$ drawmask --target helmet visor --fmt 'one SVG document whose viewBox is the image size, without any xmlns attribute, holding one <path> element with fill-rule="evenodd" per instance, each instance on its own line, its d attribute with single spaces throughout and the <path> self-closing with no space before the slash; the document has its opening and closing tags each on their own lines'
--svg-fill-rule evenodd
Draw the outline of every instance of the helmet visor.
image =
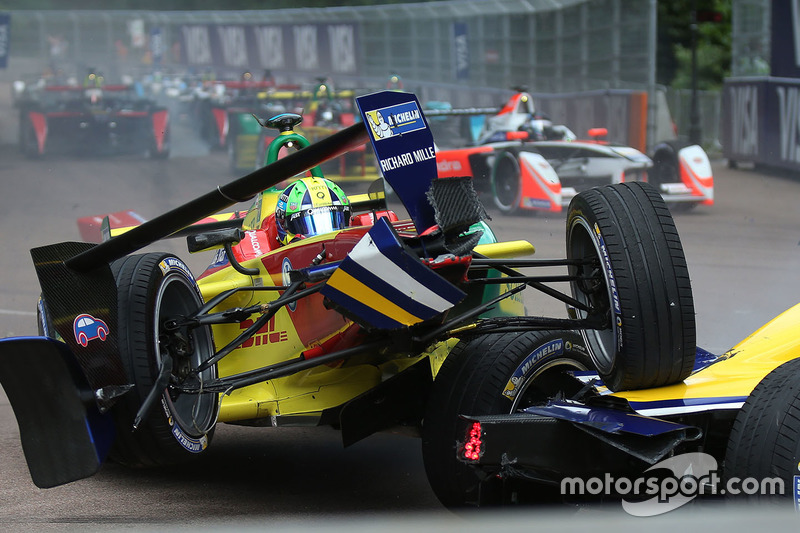
<svg viewBox="0 0 800 533">
<path fill-rule="evenodd" d="M 286 228 L 288 232 L 298 235 L 312 236 L 326 233 L 347 227 L 346 213 L 342 206 L 326 206 L 303 210 L 290 216 Z"/>
</svg>

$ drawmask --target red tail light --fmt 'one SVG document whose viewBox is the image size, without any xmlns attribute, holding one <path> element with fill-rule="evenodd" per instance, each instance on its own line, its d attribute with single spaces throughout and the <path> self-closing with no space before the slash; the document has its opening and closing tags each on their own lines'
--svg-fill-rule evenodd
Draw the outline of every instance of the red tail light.
<svg viewBox="0 0 800 533">
<path fill-rule="evenodd" d="M 464 445 L 463 452 L 464 459 L 471 461 L 478 461 L 480 458 L 482 450 L 482 443 L 481 439 L 482 431 L 480 422 L 474 422 L 471 427 L 467 435 L 467 440 Z"/>
</svg>

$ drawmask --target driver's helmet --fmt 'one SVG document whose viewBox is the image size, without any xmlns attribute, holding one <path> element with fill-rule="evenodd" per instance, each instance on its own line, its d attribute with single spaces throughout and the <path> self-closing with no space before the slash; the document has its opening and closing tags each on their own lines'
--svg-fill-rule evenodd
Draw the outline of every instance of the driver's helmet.
<svg viewBox="0 0 800 533">
<path fill-rule="evenodd" d="M 529 140 L 536 141 L 545 140 L 549 140 L 549 133 L 551 132 L 553 124 L 551 120 L 545 115 L 540 115 L 536 114 L 529 117 L 529 119 L 518 129 L 529 132 Z"/>
<path fill-rule="evenodd" d="M 287 244 L 299 238 L 308 237 L 342 229 L 348 226 L 351 214 L 350 202 L 340 187 L 326 178 L 307 177 L 294 182 L 283 191 L 278 199 L 275 214 L 278 238 L 282 244 Z"/>
</svg>

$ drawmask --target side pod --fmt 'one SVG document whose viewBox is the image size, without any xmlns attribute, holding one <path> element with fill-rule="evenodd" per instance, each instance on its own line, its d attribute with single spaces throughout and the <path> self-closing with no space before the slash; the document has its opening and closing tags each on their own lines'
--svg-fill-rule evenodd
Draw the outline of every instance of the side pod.
<svg viewBox="0 0 800 533">
<path fill-rule="evenodd" d="M 32 480 L 38 488 L 48 488 L 92 476 L 98 471 L 113 441 L 115 430 L 110 415 L 99 413 L 92 391 L 75 358 L 66 344 L 46 337 L 16 337 L 0 339 L 0 382 L 8 397 L 19 425 L 21 442 Z"/>
</svg>

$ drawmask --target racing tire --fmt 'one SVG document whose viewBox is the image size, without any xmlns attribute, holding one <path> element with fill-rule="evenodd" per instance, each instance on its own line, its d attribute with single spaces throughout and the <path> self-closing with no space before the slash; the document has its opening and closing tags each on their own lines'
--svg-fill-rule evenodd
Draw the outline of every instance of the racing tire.
<svg viewBox="0 0 800 533">
<path fill-rule="evenodd" d="M 662 184 L 681 182 L 681 173 L 679 155 L 680 150 L 690 145 L 689 143 L 678 141 L 665 141 L 655 145 L 652 159 L 653 161 L 653 166 L 648 173 L 648 177 L 647 181 L 660 191 Z M 692 210 L 697 206 L 697 202 L 690 201 L 688 202 L 674 202 L 670 204 L 670 208 L 673 212 L 678 211 L 688 211 Z"/>
<path fill-rule="evenodd" d="M 736 496 L 727 490 L 726 496 L 730 499 L 746 498 L 757 501 L 764 501 L 785 499 L 794 495 L 794 477 L 800 475 L 800 408 L 800 359 L 794 359 L 779 366 L 763 378 L 748 397 L 735 419 L 729 436 L 723 469 L 726 488 L 732 487 L 741 493 Z M 746 494 L 747 488 L 742 481 L 749 478 L 755 479 L 761 484 L 769 478 L 777 478 L 783 481 L 784 490 L 782 495 L 758 494 Z"/>
<path fill-rule="evenodd" d="M 430 486 L 441 503 L 450 508 L 503 505 L 521 501 L 517 488 L 496 478 L 480 481 L 475 471 L 457 458 L 457 442 L 466 439 L 459 432 L 459 415 L 475 416 L 510 413 L 535 404 L 541 404 L 561 393 L 569 397 L 580 391 L 582 383 L 567 374 L 571 371 L 591 369 L 592 363 L 581 335 L 574 331 L 559 331 L 553 330 L 490 334 L 461 339 L 443 363 L 435 378 L 426 408 L 422 430 L 422 456 Z M 550 486 L 525 484 L 524 503 L 552 503 L 555 495 Z"/>
<path fill-rule="evenodd" d="M 161 151 L 158 150 L 155 139 L 151 140 L 150 146 L 145 153 L 145 157 L 152 160 L 165 160 L 169 158 L 170 154 L 170 132 L 168 129 L 165 133 L 163 146 Z"/>
<path fill-rule="evenodd" d="M 521 170 L 517 155 L 509 150 L 498 153 L 492 166 L 490 178 L 492 199 L 495 206 L 503 215 L 514 215 L 519 209 L 522 193 Z"/>
<path fill-rule="evenodd" d="M 608 319 L 606 328 L 582 330 L 596 368 L 608 388 L 613 391 L 649 388 L 682 382 L 693 370 L 696 352 L 696 323 L 690 278 L 680 238 L 667 205 L 655 188 L 645 182 L 628 182 L 595 188 L 579 193 L 569 204 L 566 228 L 567 259 L 585 262 L 570 266 L 568 271 L 578 280 L 570 282 L 573 297 Z M 577 318 L 587 318 L 590 313 L 572 308 Z M 592 276 L 599 270 L 601 277 Z"/>
<path fill-rule="evenodd" d="M 678 152 L 689 144 L 677 141 L 664 141 L 656 145 L 653 149 L 653 166 L 648 173 L 648 182 L 658 189 L 665 183 L 675 183 L 681 181 L 680 174 L 680 166 L 678 158 Z"/>
<path fill-rule="evenodd" d="M 33 125 L 28 119 L 21 115 L 20 120 L 21 121 L 19 143 L 20 141 L 20 150 L 23 155 L 29 159 L 40 159 L 44 156 L 39 151 L 38 141 L 36 137 L 36 133 Z"/>
<path fill-rule="evenodd" d="M 118 400 L 111 410 L 118 429 L 109 457 L 116 462 L 133 467 L 163 466 L 184 463 L 196 457 L 206 450 L 213 436 L 219 405 L 218 394 L 181 394 L 166 388 L 137 429 L 131 432 L 135 416 L 156 381 L 162 356 L 160 351 L 168 349 L 163 344 L 163 323 L 166 319 L 189 315 L 203 305 L 200 292 L 187 266 L 174 255 L 165 253 L 147 253 L 118 259 L 111 266 L 117 284 L 119 332 L 118 337 L 120 356 L 133 389 Z M 173 359 L 172 377 L 186 372 L 214 353 L 214 345 L 209 325 L 190 330 L 181 326 L 180 333 L 186 341 L 184 355 L 170 349 Z M 216 378 L 216 366 L 201 373 L 203 381 Z"/>
</svg>

